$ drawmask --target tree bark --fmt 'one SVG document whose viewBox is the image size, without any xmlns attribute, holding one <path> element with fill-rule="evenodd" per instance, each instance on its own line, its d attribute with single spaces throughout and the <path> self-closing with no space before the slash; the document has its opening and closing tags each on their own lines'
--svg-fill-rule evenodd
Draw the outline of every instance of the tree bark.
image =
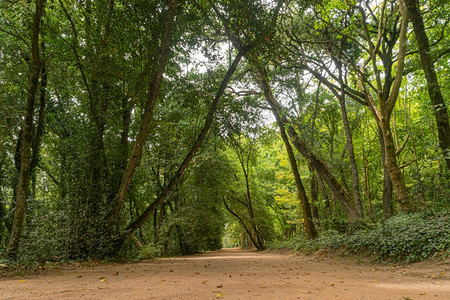
<svg viewBox="0 0 450 300">
<path fill-rule="evenodd" d="M 378 134 L 381 151 L 381 156 L 384 176 L 383 177 L 383 214 L 385 219 L 389 218 L 394 215 L 393 206 L 393 191 L 392 182 L 390 178 L 389 173 L 385 164 L 386 158 L 384 142 L 383 135 L 379 126 L 378 127 Z"/>
<path fill-rule="evenodd" d="M 35 0 L 35 12 L 33 17 L 31 42 L 32 60 L 30 66 L 30 76 L 27 90 L 23 129 L 23 136 L 21 156 L 21 162 L 18 183 L 16 189 L 16 196 L 14 217 L 12 227 L 10 238 L 6 252 L 6 256 L 11 259 L 16 259 L 17 257 L 22 232 L 29 186 L 31 162 L 31 152 L 33 129 L 33 118 L 35 99 L 39 82 L 41 64 L 40 60 L 39 39 L 40 26 L 42 14 L 45 4 L 45 0 Z"/>
<path fill-rule="evenodd" d="M 425 29 L 423 19 L 421 15 L 417 0 L 399 0 L 405 3 L 413 28 L 418 46 L 420 58 L 426 81 L 427 81 L 427 87 L 430 100 L 434 107 L 434 113 L 438 131 L 439 145 L 442 151 L 448 168 L 450 169 L 450 128 L 448 111 L 444 101 L 439 82 L 436 73 L 433 61 L 430 52 L 430 47 L 428 38 Z"/>
<path fill-rule="evenodd" d="M 297 164 L 293 150 L 288 138 L 284 124 L 285 124 L 285 120 L 282 119 L 280 109 L 274 97 L 272 90 L 268 81 L 266 72 L 262 68 L 258 68 L 256 76 L 258 83 L 263 91 L 267 102 L 271 107 L 272 112 L 277 122 L 280 132 L 282 138 L 288 154 L 290 164 L 294 177 L 297 189 L 298 198 L 302 208 L 303 214 L 305 232 L 308 239 L 314 239 L 318 235 L 314 225 L 311 211 L 311 207 L 303 184 L 299 173 Z"/>
</svg>

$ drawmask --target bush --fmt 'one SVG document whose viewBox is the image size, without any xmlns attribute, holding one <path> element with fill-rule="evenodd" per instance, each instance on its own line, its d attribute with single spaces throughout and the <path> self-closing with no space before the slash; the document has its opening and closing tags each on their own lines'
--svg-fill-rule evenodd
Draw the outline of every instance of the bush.
<svg viewBox="0 0 450 300">
<path fill-rule="evenodd" d="M 343 248 L 352 253 L 356 253 L 369 250 L 378 260 L 388 260 L 412 262 L 416 261 L 420 261 L 433 256 L 444 258 L 449 257 L 450 233 L 450 213 L 429 213 L 400 214 L 378 224 L 372 228 L 367 228 L 356 231 L 349 235 L 343 234 L 334 230 L 330 230 L 321 235 L 318 239 L 311 241 L 306 240 L 303 238 L 297 238 L 273 245 L 274 248 L 284 245 L 295 250 L 306 251 L 315 251 L 319 249 L 332 249 Z"/>
</svg>

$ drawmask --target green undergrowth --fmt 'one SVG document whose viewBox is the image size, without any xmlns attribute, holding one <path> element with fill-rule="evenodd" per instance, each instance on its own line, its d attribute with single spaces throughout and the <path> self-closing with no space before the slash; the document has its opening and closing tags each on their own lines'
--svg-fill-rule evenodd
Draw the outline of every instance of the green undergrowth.
<svg viewBox="0 0 450 300">
<path fill-rule="evenodd" d="M 335 251 L 339 249 L 344 249 L 346 254 L 355 254 L 368 253 L 377 260 L 381 261 L 416 262 L 430 258 L 447 259 L 450 255 L 449 247 L 450 243 L 450 213 L 446 212 L 436 213 L 426 212 L 428 213 L 422 213 L 400 214 L 382 222 L 356 230 L 350 234 L 346 234 L 335 230 L 328 230 L 320 234 L 320 237 L 314 240 L 307 240 L 303 237 L 299 236 L 288 240 L 280 241 L 272 244 L 271 248 L 275 249 L 286 248 L 309 253 L 315 252 L 321 249 Z"/>
</svg>

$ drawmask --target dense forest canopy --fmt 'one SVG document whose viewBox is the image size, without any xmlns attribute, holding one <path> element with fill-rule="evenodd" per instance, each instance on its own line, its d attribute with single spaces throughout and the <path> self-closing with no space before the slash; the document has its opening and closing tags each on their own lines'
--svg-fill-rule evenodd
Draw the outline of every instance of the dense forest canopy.
<svg viewBox="0 0 450 300">
<path fill-rule="evenodd" d="M 0 1 L 0 251 L 4 258 L 41 261 L 141 255 L 164 255 L 193 253 L 238 245 L 262 249 L 272 242 L 298 236 L 314 239 L 331 230 L 346 233 L 373 226 L 400 213 L 429 212 L 448 212 L 450 205 L 450 127 L 447 107 L 449 96 L 449 34 L 450 6 L 448 1 L 396 0 L 309 1 L 291 0 L 255 1 L 233 0 L 46 0 L 14 1 Z"/>
</svg>

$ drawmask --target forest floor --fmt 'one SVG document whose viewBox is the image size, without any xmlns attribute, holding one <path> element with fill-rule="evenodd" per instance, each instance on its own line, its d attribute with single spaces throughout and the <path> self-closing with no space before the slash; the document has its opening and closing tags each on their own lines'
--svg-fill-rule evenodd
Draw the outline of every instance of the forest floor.
<svg viewBox="0 0 450 300">
<path fill-rule="evenodd" d="M 167 299 L 372 299 L 450 299 L 450 266 L 448 261 L 430 262 L 405 265 L 374 264 L 341 257 L 332 258 L 322 255 L 294 255 L 289 252 L 275 252 L 234 249 L 225 249 L 220 251 L 199 255 L 174 258 L 167 258 L 130 264 L 72 264 L 48 268 L 40 274 L 16 275 L 0 277 L 0 299 Z"/>
</svg>

